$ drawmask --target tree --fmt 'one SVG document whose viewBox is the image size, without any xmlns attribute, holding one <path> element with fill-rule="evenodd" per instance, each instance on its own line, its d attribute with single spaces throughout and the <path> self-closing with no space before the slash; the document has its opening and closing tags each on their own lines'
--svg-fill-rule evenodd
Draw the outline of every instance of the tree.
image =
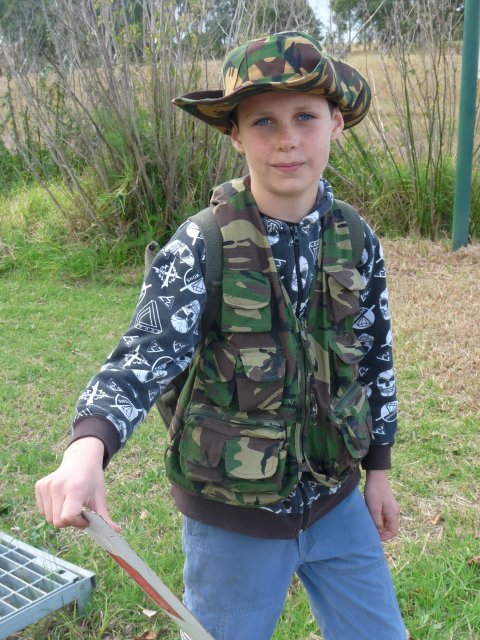
<svg viewBox="0 0 480 640">
<path fill-rule="evenodd" d="M 205 31 L 203 35 L 204 42 L 212 45 L 216 55 L 220 57 L 224 55 L 226 50 L 249 38 L 260 37 L 269 33 L 290 30 L 299 30 L 306 31 L 314 37 L 320 38 L 322 27 L 307 0 L 245 0 L 241 2 L 234 0 L 217 0 L 211 1 L 206 12 Z"/>
<path fill-rule="evenodd" d="M 51 49 L 51 44 L 48 34 L 47 16 L 51 5 L 51 0 L 43 0 L 43 4 L 35 0 L 0 0 L 0 37 L 13 46 L 21 47 L 26 61 L 34 59 Z"/>
<path fill-rule="evenodd" d="M 359 0 L 333 0 L 331 6 L 333 21 L 336 26 L 340 41 L 346 38 L 348 44 L 352 39 L 353 28 L 357 24 L 359 17 Z"/>
<path fill-rule="evenodd" d="M 364 38 L 388 43 L 392 38 L 393 22 L 396 21 L 395 30 L 400 29 L 401 33 L 411 41 L 419 38 L 423 28 L 430 28 L 420 17 L 422 3 L 418 3 L 414 0 L 385 0 L 382 5 L 378 0 L 358 0 L 351 3 L 355 6 L 352 11 L 358 26 L 369 22 L 363 34 Z M 439 10 L 445 19 L 450 15 L 453 22 L 458 24 L 462 20 L 464 4 L 463 0 L 442 0 Z M 349 3 L 349 0 L 334 0 L 341 3 L 345 2 Z M 398 15 L 402 16 L 401 20 L 394 20 Z M 431 2 L 426 4 L 430 6 Z"/>
<path fill-rule="evenodd" d="M 321 25 L 315 16 L 313 11 L 307 0 L 295 0 L 290 2 L 283 0 L 276 0 L 269 2 L 261 3 L 257 11 L 257 19 L 256 23 L 259 31 L 270 33 L 289 30 L 302 30 L 307 32 L 315 38 L 320 38 L 321 32 Z"/>
</svg>

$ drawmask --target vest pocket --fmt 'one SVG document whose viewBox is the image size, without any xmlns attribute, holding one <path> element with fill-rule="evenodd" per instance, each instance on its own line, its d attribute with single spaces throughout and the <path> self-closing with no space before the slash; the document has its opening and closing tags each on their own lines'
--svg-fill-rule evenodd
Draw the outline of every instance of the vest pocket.
<svg viewBox="0 0 480 640">
<path fill-rule="evenodd" d="M 356 376 L 358 363 L 363 359 L 364 355 L 363 347 L 353 331 L 345 334 L 335 335 L 329 340 L 329 347 L 333 354 L 333 368 L 339 379 L 351 379 Z"/>
<path fill-rule="evenodd" d="M 357 314 L 359 307 L 359 291 L 365 288 L 365 284 L 356 268 L 348 268 L 343 265 L 325 265 L 324 263 L 323 267 L 327 275 L 327 283 L 330 295 L 328 298 L 329 316 L 332 321 L 336 323 L 343 321 L 348 317 Z"/>
<path fill-rule="evenodd" d="M 286 364 L 285 358 L 278 348 L 247 348 L 239 350 L 236 366 L 236 372 L 238 403 L 240 411 L 267 410 L 271 411 L 280 408 L 282 402 Z"/>
<path fill-rule="evenodd" d="M 206 355 L 201 359 L 200 364 L 199 374 L 205 395 L 221 407 L 229 407 L 232 402 L 236 385 L 234 377 L 237 356 L 235 351 L 228 347 L 225 343 L 215 342 L 210 347 Z"/>
<path fill-rule="evenodd" d="M 238 414 L 231 416 L 218 415 L 210 408 L 198 404 L 191 406 L 179 446 L 181 470 L 189 481 L 200 481 L 219 485 L 237 491 L 274 491 L 281 487 L 286 454 L 282 449 L 285 436 L 284 421 L 276 418 L 266 419 L 249 419 Z"/>
<path fill-rule="evenodd" d="M 272 327 L 270 304 L 271 294 L 271 287 L 268 275 L 260 272 L 225 269 L 223 275 L 223 299 L 221 324 L 223 332 L 229 333 L 250 332 L 269 332 Z"/>
<path fill-rule="evenodd" d="M 214 343 L 207 357 L 202 360 L 200 372 L 205 395 L 214 402 L 217 406 L 233 408 L 243 412 L 256 411 L 273 411 L 279 409 L 282 402 L 286 365 L 286 360 L 281 350 L 270 340 L 272 344 L 268 346 L 243 348 L 222 343 Z M 261 343 L 268 343 L 268 335 Z"/>
<path fill-rule="evenodd" d="M 328 422 L 309 433 L 307 446 L 309 452 L 307 461 L 312 476 L 321 483 L 327 486 L 334 487 L 345 481 L 357 467 L 359 462 L 368 452 L 371 440 L 371 418 L 365 388 L 356 381 L 345 388 L 342 394 L 332 400 L 326 417 Z"/>
<path fill-rule="evenodd" d="M 336 426 L 341 434 L 349 456 L 355 460 L 360 460 L 366 455 L 369 449 L 371 441 L 371 419 L 367 396 L 366 388 L 358 382 L 353 382 L 345 389 L 343 393 L 332 401 L 328 417 L 332 423 Z"/>
</svg>

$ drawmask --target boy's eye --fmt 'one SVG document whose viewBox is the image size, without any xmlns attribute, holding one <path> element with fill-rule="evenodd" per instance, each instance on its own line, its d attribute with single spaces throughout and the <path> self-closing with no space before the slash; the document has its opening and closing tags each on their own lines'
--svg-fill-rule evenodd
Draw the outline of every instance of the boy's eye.
<svg viewBox="0 0 480 640">
<path fill-rule="evenodd" d="M 307 113 L 302 113 L 298 115 L 298 119 L 301 120 L 307 121 L 315 117 L 311 114 Z"/>
<path fill-rule="evenodd" d="M 261 118 L 260 118 L 253 123 L 256 125 L 263 126 L 267 125 L 271 123 L 271 119 L 267 117 L 263 117 Z"/>
</svg>

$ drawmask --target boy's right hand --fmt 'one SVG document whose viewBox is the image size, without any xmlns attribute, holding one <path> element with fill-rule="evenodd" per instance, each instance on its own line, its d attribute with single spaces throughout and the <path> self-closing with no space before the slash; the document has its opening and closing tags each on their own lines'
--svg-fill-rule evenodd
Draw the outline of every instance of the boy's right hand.
<svg viewBox="0 0 480 640">
<path fill-rule="evenodd" d="M 58 469 L 49 475 L 39 480 L 35 486 L 35 493 L 38 509 L 48 522 L 58 528 L 72 526 L 82 529 L 88 527 L 88 522 L 81 514 L 83 507 L 87 507 L 99 514 L 118 532 L 121 528 L 112 521 L 108 514 L 103 469 L 104 445 L 100 439 L 93 437 L 86 437 L 76 441 L 65 451 L 62 462 Z"/>
</svg>

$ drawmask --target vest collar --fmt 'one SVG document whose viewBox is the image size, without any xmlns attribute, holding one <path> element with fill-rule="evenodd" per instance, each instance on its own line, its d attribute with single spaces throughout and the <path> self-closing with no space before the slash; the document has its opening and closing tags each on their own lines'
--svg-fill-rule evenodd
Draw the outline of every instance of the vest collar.
<svg viewBox="0 0 480 640">
<path fill-rule="evenodd" d="M 237 196 L 241 193 L 243 197 L 241 198 L 243 206 L 249 206 L 256 205 L 255 201 L 251 192 L 250 183 L 250 177 L 248 174 L 240 178 L 231 180 L 215 188 L 211 193 L 210 203 L 213 208 L 228 201 L 233 196 Z M 316 203 L 314 207 L 298 224 L 300 228 L 305 227 L 320 220 L 332 208 L 334 199 L 332 188 L 330 184 L 322 177 L 320 180 Z M 260 212 L 263 219 L 279 220 L 277 219 Z"/>
</svg>

